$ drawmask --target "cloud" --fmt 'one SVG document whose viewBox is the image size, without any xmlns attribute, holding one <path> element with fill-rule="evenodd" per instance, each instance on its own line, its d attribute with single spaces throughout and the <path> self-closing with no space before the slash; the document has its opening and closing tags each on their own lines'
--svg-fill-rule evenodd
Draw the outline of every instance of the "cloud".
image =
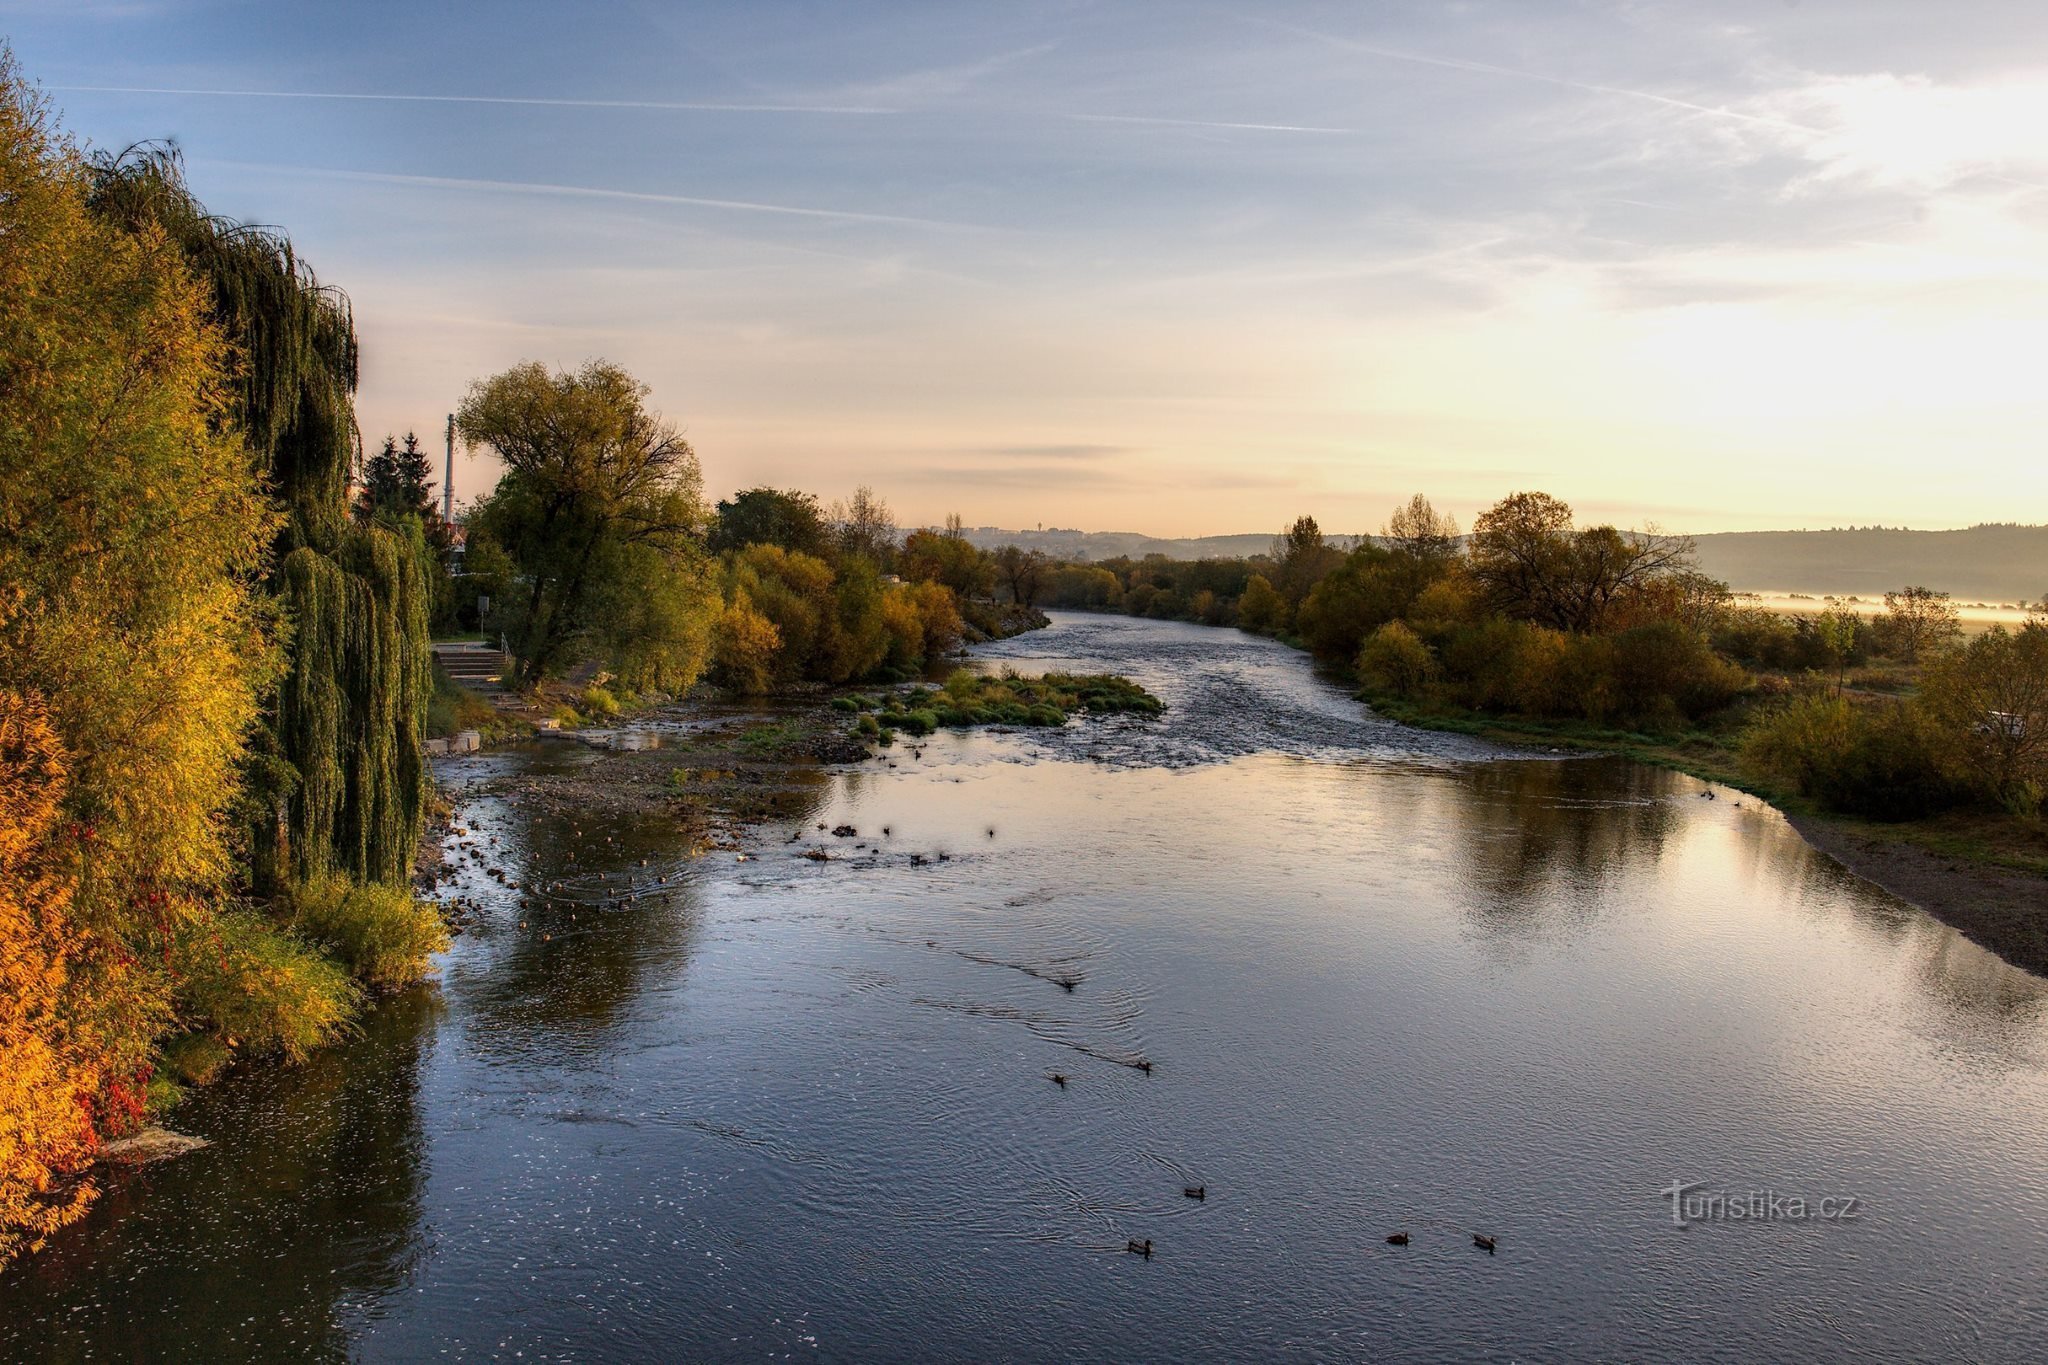
<svg viewBox="0 0 2048 1365">
<path fill-rule="evenodd" d="M 1008 458 L 1067 461 L 1092 461 L 1137 453 L 1137 447 L 1117 445 L 1087 444 L 1045 444 L 1041 445 L 1016 445 L 984 447 L 966 452 Z"/>
<path fill-rule="evenodd" d="M 1935 192 L 1980 177 L 2037 189 L 2048 174 L 2048 82 L 2039 77 L 1965 86 L 1939 84 L 1923 76 L 1882 73 L 1812 76 L 1754 99 L 1749 107 L 1771 115 L 1763 124 L 1779 134 L 1773 141 L 1817 168 L 1797 187 L 1808 190 L 1836 184 Z"/>
</svg>

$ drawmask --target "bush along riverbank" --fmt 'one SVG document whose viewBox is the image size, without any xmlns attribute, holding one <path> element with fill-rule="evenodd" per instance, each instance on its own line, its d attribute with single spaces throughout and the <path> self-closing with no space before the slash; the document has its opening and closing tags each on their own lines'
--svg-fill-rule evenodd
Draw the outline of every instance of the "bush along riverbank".
<svg viewBox="0 0 2048 1365">
<path fill-rule="evenodd" d="M 1076 715 L 1095 716 L 1129 713 L 1155 717 L 1166 709 L 1160 700 L 1129 679 L 1115 675 L 1048 674 L 1028 679 L 1007 668 L 994 678 L 956 670 L 939 690 L 920 685 L 896 694 L 843 696 L 832 701 L 833 709 L 856 715 L 852 731 L 855 738 L 888 746 L 899 732 L 921 737 L 942 728 L 964 729 L 993 726 L 1058 727 Z"/>
</svg>

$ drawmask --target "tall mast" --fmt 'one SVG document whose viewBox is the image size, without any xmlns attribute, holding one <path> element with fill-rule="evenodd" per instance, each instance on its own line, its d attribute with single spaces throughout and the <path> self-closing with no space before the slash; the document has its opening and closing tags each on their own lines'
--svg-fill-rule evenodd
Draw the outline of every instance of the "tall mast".
<svg viewBox="0 0 2048 1365">
<path fill-rule="evenodd" d="M 455 416 L 451 414 L 447 417 L 446 432 L 446 457 L 443 486 L 444 490 L 444 522 L 452 525 L 453 517 L 453 449 L 456 426 Z"/>
</svg>

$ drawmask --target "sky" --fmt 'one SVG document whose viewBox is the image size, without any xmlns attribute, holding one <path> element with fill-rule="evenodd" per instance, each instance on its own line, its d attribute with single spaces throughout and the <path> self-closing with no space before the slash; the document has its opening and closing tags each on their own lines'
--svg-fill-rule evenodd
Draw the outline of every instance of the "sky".
<svg viewBox="0 0 2048 1365">
<path fill-rule="evenodd" d="M 352 296 L 365 353 L 357 416 L 369 442 L 413 428 L 433 441 L 471 383 L 520 361 L 623 363 L 696 446 L 712 497 L 765 482 L 839 497 L 870 484 L 905 524 L 1036 525 L 1188 535 L 1267 531 L 1306 511 L 1335 533 L 1377 530 L 1393 504 L 1420 490 L 1464 521 L 1514 489 L 1542 488 L 1596 518 L 1677 531 L 2048 520 L 2048 7 L 2035 0 L 1570 0 L 898 3 L 372 0 L 316 5 L 241 0 L 0 0 L 0 31 L 75 136 L 101 147 L 175 138 L 200 198 L 217 213 L 283 226 L 320 275 Z M 459 499 L 489 487 L 491 461 L 457 456 Z"/>
</svg>

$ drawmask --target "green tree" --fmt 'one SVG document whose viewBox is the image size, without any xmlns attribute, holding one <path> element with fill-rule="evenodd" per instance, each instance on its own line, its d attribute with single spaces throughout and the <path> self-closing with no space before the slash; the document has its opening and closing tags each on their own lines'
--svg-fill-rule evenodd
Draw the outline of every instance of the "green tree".
<svg viewBox="0 0 2048 1365">
<path fill-rule="evenodd" d="M 1885 611 L 1878 623 L 1881 638 L 1897 659 L 1910 664 L 1918 662 L 1923 655 L 1937 652 L 1953 644 L 1961 635 L 1960 617 L 1948 594 L 1922 586 L 1908 586 L 1898 591 L 1885 593 Z"/>
<path fill-rule="evenodd" d="M 502 480 L 471 514 L 472 533 L 488 536 L 509 558 L 518 582 L 499 610 L 521 680 L 530 684 L 581 662 L 607 660 L 630 686 L 679 690 L 695 679 L 705 660 L 718 599 L 696 537 L 705 522 L 698 459 L 676 429 L 644 405 L 648 390 L 618 366 L 595 360 L 577 372 L 552 372 L 533 361 L 473 385 L 456 418 L 466 443 L 489 446 L 507 465 Z"/>
<path fill-rule="evenodd" d="M 1284 601 L 1286 610 L 1281 625 L 1283 629 L 1293 626 L 1293 616 L 1315 586 L 1343 560 L 1342 553 L 1328 545 L 1314 517 L 1305 515 L 1298 518 L 1274 540 L 1271 552 L 1274 568 L 1271 584 Z"/>
<path fill-rule="evenodd" d="M 766 544 L 824 559 L 834 552 L 834 538 L 815 497 L 808 493 L 759 487 L 736 493 L 732 499 L 718 502 L 707 539 L 710 550 L 722 554 L 740 551 L 750 545 Z"/>
<path fill-rule="evenodd" d="M 1239 601 L 1238 614 L 1241 628 L 1255 633 L 1270 634 L 1282 629 L 1282 618 L 1285 611 L 1285 602 L 1264 575 L 1255 573 L 1251 576 Z"/>
<path fill-rule="evenodd" d="M 1839 696 L 1845 685 L 1848 665 L 1855 658 L 1864 624 L 1862 617 L 1846 599 L 1830 596 L 1825 599 L 1828 607 L 1813 618 L 1813 629 L 1829 661 L 1836 671 L 1836 691 Z"/>
</svg>

